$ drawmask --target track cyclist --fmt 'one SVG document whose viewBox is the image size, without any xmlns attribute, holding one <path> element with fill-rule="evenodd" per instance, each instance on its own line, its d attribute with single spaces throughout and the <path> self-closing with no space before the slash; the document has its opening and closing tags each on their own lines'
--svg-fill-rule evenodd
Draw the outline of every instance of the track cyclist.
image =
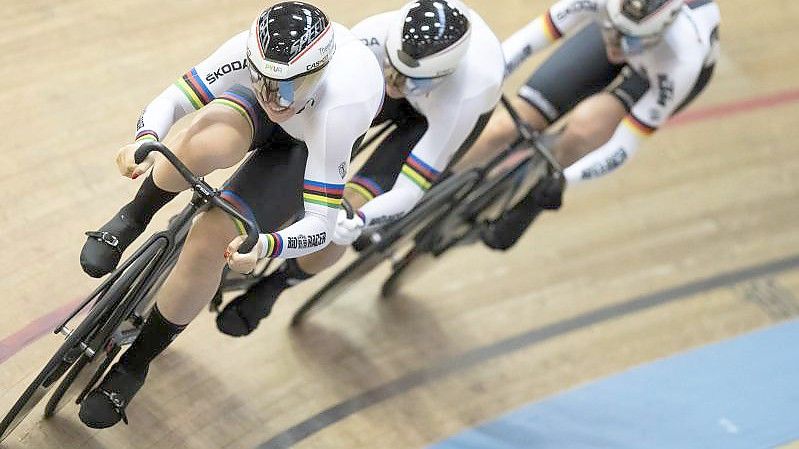
<svg viewBox="0 0 799 449">
<path fill-rule="evenodd" d="M 243 274 L 253 270 L 259 257 L 297 257 L 322 249 L 330 241 L 336 222 L 352 148 L 358 145 L 380 107 L 384 89 L 380 66 L 360 41 L 344 26 L 331 22 L 322 11 L 306 2 L 280 2 L 264 10 L 254 21 L 250 30 L 238 33 L 148 104 L 139 121 L 136 143 L 125 146 L 116 159 L 122 174 L 135 178 L 153 166 L 152 174 L 144 182 L 134 199 L 97 232 L 91 232 L 81 254 L 81 265 L 91 276 L 101 276 L 113 270 L 125 248 L 143 231 L 155 212 L 188 186 L 166 161 L 149 159 L 136 166 L 132 155 L 143 141 L 161 139 L 178 118 L 199 109 L 188 128 L 171 137 L 171 148 L 191 170 L 200 175 L 235 164 L 254 151 L 227 185 L 223 195 L 257 221 L 264 232 L 275 230 L 304 208 L 304 218 L 280 231 L 262 235 L 252 252 L 242 255 L 235 253 L 243 239 L 237 236 L 235 224 L 217 209 L 203 213 L 193 226 L 176 265 L 157 296 L 155 305 L 136 340 L 81 404 L 79 419 L 92 428 L 107 428 L 126 418 L 125 409 L 144 382 L 150 364 L 209 302 L 217 289 L 225 263 Z"/>
<path fill-rule="evenodd" d="M 402 216 L 413 208 L 448 165 L 471 146 L 485 126 L 500 97 L 505 64 L 499 41 L 480 16 L 458 0 L 417 0 L 404 5 L 401 9 L 366 18 L 352 29 L 382 65 L 387 97 L 381 112 L 374 124 L 393 119 L 397 126 L 378 146 L 359 172 L 346 184 L 345 197 L 358 213 L 350 220 L 340 211 L 332 245 L 325 250 L 303 258 L 286 260 L 280 267 L 229 303 L 217 317 L 217 326 L 226 334 L 240 336 L 250 334 L 262 319 L 269 315 L 276 300 L 283 291 L 330 266 L 341 257 L 345 250 L 365 230 L 383 225 Z"/>
<path fill-rule="evenodd" d="M 517 205 L 482 230 L 483 241 L 491 248 L 505 250 L 514 244 L 541 211 L 560 208 L 564 186 L 598 177 L 616 169 L 631 157 L 646 138 L 650 136 L 674 114 L 694 100 L 710 81 L 719 53 L 719 8 L 713 0 L 563 0 L 556 3 L 546 12 L 503 42 L 508 72 L 513 71 L 526 59 L 567 34 L 572 34 L 532 75 L 520 90 L 513 104 L 521 116 L 536 130 L 543 131 L 569 112 L 567 123 L 562 131 L 550 133 L 552 152 L 564 169 L 564 176 L 544 177 Z M 514 140 L 518 134 L 515 125 L 507 114 L 496 114 L 470 153 L 471 163 L 490 156 Z"/>
</svg>

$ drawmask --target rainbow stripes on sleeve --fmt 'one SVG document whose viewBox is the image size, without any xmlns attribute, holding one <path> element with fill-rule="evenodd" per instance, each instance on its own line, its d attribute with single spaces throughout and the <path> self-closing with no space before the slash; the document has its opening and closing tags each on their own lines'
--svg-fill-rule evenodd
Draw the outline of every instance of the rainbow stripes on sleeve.
<svg viewBox="0 0 799 449">
<path fill-rule="evenodd" d="M 358 176 L 354 176 L 347 185 L 347 187 L 357 192 L 368 201 L 370 201 L 377 196 L 381 195 L 384 192 L 380 185 L 370 178 Z"/>
<path fill-rule="evenodd" d="M 256 112 L 255 106 L 250 99 L 238 93 L 238 92 L 229 90 L 211 101 L 215 104 L 219 104 L 233 109 L 248 121 L 254 137 L 255 134 Z"/>
<path fill-rule="evenodd" d="M 553 42 L 561 38 L 562 34 L 555 24 L 552 18 L 551 10 L 548 10 L 541 18 L 542 22 L 541 22 L 545 33 L 551 42 Z"/>
<path fill-rule="evenodd" d="M 274 258 L 280 256 L 284 247 L 282 237 L 277 233 L 271 233 L 269 234 L 265 234 L 265 239 L 266 249 L 265 253 L 267 258 Z"/>
<path fill-rule="evenodd" d="M 136 135 L 135 140 L 137 142 L 154 141 L 156 142 L 160 140 L 156 132 L 151 130 L 141 129 Z"/>
<path fill-rule="evenodd" d="M 428 190 L 441 173 L 439 172 L 414 155 L 410 154 L 400 172 L 417 185 L 423 190 Z"/>
<path fill-rule="evenodd" d="M 329 207 L 336 208 L 341 206 L 344 188 L 344 184 L 328 184 L 305 179 L 303 187 L 303 201 L 310 203 Z"/>
<path fill-rule="evenodd" d="M 184 94 L 193 106 L 196 111 L 214 99 L 213 95 L 203 82 L 197 72 L 193 67 L 192 69 L 175 82 L 175 84 Z"/>
<path fill-rule="evenodd" d="M 648 137 L 652 135 L 657 129 L 646 124 L 639 120 L 631 114 L 629 114 L 622 120 L 622 124 L 629 129 L 635 134 L 642 138 Z"/>
<path fill-rule="evenodd" d="M 253 210 L 249 206 L 243 199 L 234 192 L 229 190 L 222 190 L 220 193 L 220 197 L 229 203 L 240 213 L 250 220 L 255 222 L 256 220 Z M 232 217 L 230 217 L 236 227 L 239 234 L 243 236 L 247 234 L 246 228 L 243 223 Z"/>
</svg>

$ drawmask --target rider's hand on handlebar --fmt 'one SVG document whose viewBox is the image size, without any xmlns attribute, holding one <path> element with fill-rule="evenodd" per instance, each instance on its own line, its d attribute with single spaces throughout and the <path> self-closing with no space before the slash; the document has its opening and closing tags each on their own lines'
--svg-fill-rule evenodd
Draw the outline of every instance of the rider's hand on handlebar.
<svg viewBox="0 0 799 449">
<path fill-rule="evenodd" d="M 135 179 L 140 175 L 146 172 L 155 163 L 155 153 L 150 153 L 141 164 L 136 164 L 134 157 L 136 151 L 144 142 L 139 141 L 126 145 L 120 149 L 116 157 L 116 162 L 118 169 L 123 176 Z"/>
<path fill-rule="evenodd" d="M 261 238 L 258 241 L 250 252 L 243 254 L 238 253 L 238 249 L 243 243 L 246 237 L 242 236 L 238 236 L 233 240 L 231 241 L 224 255 L 229 267 L 236 272 L 243 274 L 248 274 L 255 270 L 258 260 L 258 256 L 261 252 L 263 245 Z"/>
<path fill-rule="evenodd" d="M 345 210 L 340 210 L 337 219 L 337 224 L 331 240 L 337 245 L 346 246 L 352 244 L 361 234 L 365 224 L 362 218 L 356 213 L 352 218 L 348 218 Z"/>
</svg>

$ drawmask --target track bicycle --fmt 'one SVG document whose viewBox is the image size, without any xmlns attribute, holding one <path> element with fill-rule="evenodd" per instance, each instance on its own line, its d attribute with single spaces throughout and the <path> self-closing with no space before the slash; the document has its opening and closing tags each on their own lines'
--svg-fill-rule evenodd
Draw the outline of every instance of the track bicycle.
<svg viewBox="0 0 799 449">
<path fill-rule="evenodd" d="M 368 244 L 359 243 L 361 250 L 356 259 L 344 268 L 307 300 L 294 314 L 290 325 L 297 326 L 310 314 L 330 303 L 377 266 L 388 260 L 392 260 L 392 273 L 384 282 L 381 289 L 381 297 L 391 296 L 411 273 L 426 266 L 422 261 L 437 258 L 454 247 L 472 243 L 478 239 L 481 224 L 494 219 L 514 205 L 544 176 L 562 176 L 562 170 L 543 141 L 543 136 L 531 129 L 518 115 L 506 98 L 502 97 L 502 103 L 512 117 L 519 133 L 518 138 L 484 166 L 449 175 L 432 187 L 416 207 L 402 218 L 381 228 L 368 236 Z"/>
<path fill-rule="evenodd" d="M 0 422 L 0 443 L 23 420 L 57 382 L 61 380 L 45 407 L 44 417 L 51 417 L 70 399 L 74 398 L 79 404 L 103 375 L 123 346 L 131 344 L 136 338 L 153 303 L 155 294 L 169 275 L 176 262 L 194 218 L 198 213 L 212 207 L 217 207 L 244 225 L 248 236 L 238 252 L 247 253 L 256 245 L 260 233 L 258 225 L 241 214 L 214 189 L 201 178 L 196 176 L 162 143 L 148 142 L 140 146 L 135 155 L 136 162 L 140 163 L 152 150 L 163 154 L 189 184 L 194 193 L 190 204 L 170 220 L 168 228 L 153 235 L 115 270 L 55 329 L 54 333 L 63 335 L 66 339 Z M 100 239 L 113 246 L 115 237 L 107 233 L 89 232 L 88 236 Z M 246 287 L 246 282 L 241 281 L 235 286 Z M 267 269 L 261 267 L 260 274 Z"/>
</svg>

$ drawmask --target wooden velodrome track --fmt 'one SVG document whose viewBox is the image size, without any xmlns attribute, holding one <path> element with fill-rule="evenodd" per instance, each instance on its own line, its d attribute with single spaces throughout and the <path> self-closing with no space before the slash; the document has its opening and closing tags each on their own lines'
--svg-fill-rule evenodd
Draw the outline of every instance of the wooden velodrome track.
<svg viewBox="0 0 799 449">
<path fill-rule="evenodd" d="M 287 292 L 270 320 L 248 339 L 232 339 L 217 333 L 210 314 L 203 314 L 153 366 L 147 384 L 128 411 L 131 425 L 98 432 L 82 427 L 72 405 L 50 421 L 42 421 L 39 408 L 3 443 L 10 448 L 253 448 L 258 447 L 419 448 L 519 406 L 585 382 L 700 345 L 725 339 L 788 317 L 798 310 L 799 265 L 799 160 L 796 156 L 799 65 L 795 55 L 799 3 L 791 0 L 750 1 L 723 0 L 722 59 L 712 85 L 680 122 L 661 130 L 620 173 L 568 191 L 563 211 L 543 217 L 512 252 L 497 255 L 477 246 L 458 250 L 406 287 L 401 296 L 384 303 L 377 299 L 378 276 L 368 278 L 349 296 L 313 318 L 297 332 L 287 330 L 288 318 L 302 300 L 321 284 L 322 278 Z M 78 259 L 84 231 L 99 225 L 136 191 L 138 183 L 119 177 L 112 161 L 117 148 L 130 139 L 140 109 L 157 93 L 233 33 L 247 27 L 263 1 L 50 1 L 4 2 L 0 28 L 1 115 L 0 212 L 0 356 L 0 413 L 4 413 L 62 339 L 48 335 L 8 358 L 21 344 L 15 336 L 32 321 L 74 301 L 97 284 L 80 271 Z M 503 38 L 547 7 L 543 0 L 473 0 L 471 4 Z M 350 25 L 367 16 L 400 5 L 394 1 L 319 1 L 338 22 Z M 507 91 L 512 92 L 524 78 L 522 72 L 510 80 Z M 169 213 L 161 214 L 154 224 L 161 227 Z"/>
</svg>

